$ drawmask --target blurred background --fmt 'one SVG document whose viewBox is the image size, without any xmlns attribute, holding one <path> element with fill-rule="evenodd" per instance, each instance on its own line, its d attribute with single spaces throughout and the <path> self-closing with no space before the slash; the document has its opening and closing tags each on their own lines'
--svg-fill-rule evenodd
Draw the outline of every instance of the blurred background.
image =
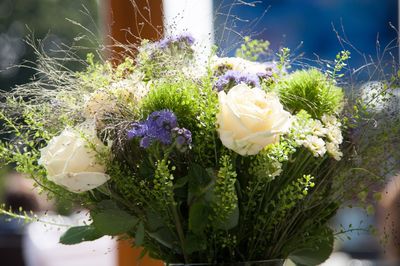
<svg viewBox="0 0 400 266">
<path fill-rule="evenodd" d="M 345 48 L 353 52 L 349 63 L 351 67 L 357 68 L 365 64 L 365 58 L 369 55 L 387 60 L 398 57 L 396 28 L 398 24 L 398 4 L 396 0 L 379 1 L 375 0 L 265 0 L 261 1 L 223 0 L 204 0 L 205 9 L 197 9 L 208 15 L 207 27 L 212 27 L 212 35 L 207 35 L 207 29 L 193 27 L 199 32 L 205 33 L 209 41 L 219 45 L 221 55 L 233 56 L 244 36 L 267 40 L 271 43 L 271 49 L 275 51 L 282 47 L 290 48 L 293 54 L 297 54 L 309 59 L 310 65 L 318 58 L 333 60 L 336 54 Z M 0 89 L 6 90 L 29 81 L 35 74 L 36 55 L 34 50 L 27 42 L 28 35 L 34 40 L 41 40 L 39 47 L 49 56 L 64 57 L 58 50 L 72 46 L 83 47 L 75 52 L 83 59 L 89 51 L 94 51 L 100 45 L 108 33 L 110 22 L 105 19 L 106 14 L 110 12 L 102 0 L 77 0 L 73 1 L 51 0 L 0 0 Z M 43 225 L 27 225 L 17 220 L 8 221 L 4 216 L 0 221 L 0 249 L 1 265 L 111 265 L 117 265 L 117 246 L 110 238 L 89 246 L 68 249 L 57 244 L 57 238 L 60 234 L 60 228 L 43 228 Z M 67 215 L 70 211 L 63 202 L 57 201 L 48 202 L 38 195 L 31 182 L 14 173 L 11 166 L 5 167 L 0 164 L 0 200 L 8 206 L 36 212 L 50 211 Z M 378 265 L 387 250 L 379 244 L 379 240 L 368 233 L 357 231 L 337 242 L 337 253 L 332 265 L 348 265 L 353 258 L 354 265 Z M 378 214 L 367 216 L 363 210 L 356 208 L 342 209 L 332 223 L 337 226 L 352 224 L 356 227 L 362 219 L 362 227 L 378 223 Z M 179 13 L 179 9 L 193 7 L 195 1 L 185 0 L 164 0 L 164 9 L 170 18 Z M 80 214 L 61 219 L 61 223 L 85 219 L 85 215 Z M 71 62 L 67 66 L 78 71 L 81 66 Z M 96 261 L 85 260 L 84 256 L 101 258 Z M 189 18 L 193 25 L 204 24 L 201 20 L 194 21 Z M 107 0 L 116 3 L 130 0 Z M 112 16 L 120 16 L 114 9 Z M 398 188 L 397 183 L 393 182 L 391 187 Z M 55 219 L 59 219 L 57 215 L 50 214 Z M 28 67 L 15 67 L 22 64 Z M 395 195 L 390 200 L 394 202 Z"/>
<path fill-rule="evenodd" d="M 226 54 L 233 55 L 238 43 L 241 39 L 238 33 L 270 41 L 272 50 L 276 51 L 281 47 L 287 47 L 297 54 L 304 53 L 304 58 L 315 59 L 317 55 L 322 58 L 332 60 L 339 51 L 343 49 L 342 44 L 338 41 L 337 33 L 351 44 L 344 47 L 352 52 L 350 64 L 358 67 L 365 63 L 361 55 L 377 55 L 377 41 L 382 52 L 386 46 L 396 39 L 397 33 L 390 25 L 397 28 L 398 20 L 397 0 L 378 1 L 374 0 L 305 0 L 301 1 L 291 0 L 285 0 L 251 1 L 250 4 L 245 5 L 235 0 L 214 0 L 214 6 L 217 13 L 215 24 L 215 37 L 216 43 L 225 48 Z M 398 51 L 393 51 L 397 57 Z M 392 47 L 397 45 L 392 43 Z"/>
</svg>

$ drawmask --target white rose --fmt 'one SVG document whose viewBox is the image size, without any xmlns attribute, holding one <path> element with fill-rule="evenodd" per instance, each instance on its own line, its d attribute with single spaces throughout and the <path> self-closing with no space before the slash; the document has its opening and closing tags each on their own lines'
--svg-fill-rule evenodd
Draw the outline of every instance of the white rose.
<svg viewBox="0 0 400 266">
<path fill-rule="evenodd" d="M 218 132 L 223 145 L 233 150 L 241 155 L 253 155 L 257 153 L 269 144 L 276 143 L 279 139 L 280 134 L 287 132 L 291 124 L 291 117 L 289 112 L 285 111 L 277 96 L 273 94 L 267 94 L 262 90 L 258 88 L 251 88 L 244 84 L 239 84 L 231 89 L 227 94 L 223 91 L 219 92 L 219 112 L 217 115 Z"/>
<path fill-rule="evenodd" d="M 97 137 L 94 131 L 94 122 L 83 124 L 79 130 L 68 128 L 63 131 L 60 135 L 51 139 L 47 146 L 41 149 L 41 157 L 39 160 L 39 164 L 44 166 L 48 174 L 48 179 L 72 192 L 78 193 L 93 189 L 108 181 L 110 178 L 105 172 L 105 166 L 99 163 L 96 157 L 97 153 L 93 148 L 89 147 L 89 143 L 97 150 L 105 149 L 105 147 Z"/>
</svg>

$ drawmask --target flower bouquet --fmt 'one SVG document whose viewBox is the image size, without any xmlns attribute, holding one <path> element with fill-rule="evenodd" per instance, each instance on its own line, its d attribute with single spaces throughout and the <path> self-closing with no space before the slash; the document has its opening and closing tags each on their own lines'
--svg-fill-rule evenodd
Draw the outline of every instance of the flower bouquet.
<svg viewBox="0 0 400 266">
<path fill-rule="evenodd" d="M 331 67 L 324 70 L 304 67 L 290 72 L 289 49 L 282 49 L 272 61 L 259 63 L 257 54 L 267 47 L 265 42 L 246 39 L 234 58 L 219 57 L 212 52 L 207 61 L 199 63 L 193 48 L 194 40 L 189 34 L 164 38 L 157 42 L 142 41 L 135 59 L 127 56 L 123 63 L 113 66 L 109 61 L 95 62 L 93 55 L 88 54 L 85 71 L 76 72 L 60 68 L 56 60 L 42 56 L 42 75 L 31 83 L 2 94 L 0 118 L 4 125 L 2 132 L 9 140 L 0 143 L 0 159 L 7 164 L 14 164 L 17 170 L 28 175 L 51 197 L 62 198 L 87 209 L 91 219 L 91 224 L 69 228 L 59 241 L 67 245 L 94 240 L 105 235 L 131 239 L 134 245 L 144 247 L 143 253 L 170 263 L 205 263 L 216 264 L 289 258 L 299 265 L 316 265 L 327 259 L 332 251 L 335 232 L 328 226 L 328 222 L 341 205 L 362 192 L 365 199 L 371 193 L 369 186 L 381 179 L 367 167 L 377 165 L 360 159 L 366 147 L 360 148 L 362 136 L 357 126 L 366 126 L 370 121 L 361 115 L 367 113 L 360 103 L 345 98 L 339 80 L 349 53 L 341 51 Z M 377 148 L 373 156 L 379 156 Z"/>
</svg>

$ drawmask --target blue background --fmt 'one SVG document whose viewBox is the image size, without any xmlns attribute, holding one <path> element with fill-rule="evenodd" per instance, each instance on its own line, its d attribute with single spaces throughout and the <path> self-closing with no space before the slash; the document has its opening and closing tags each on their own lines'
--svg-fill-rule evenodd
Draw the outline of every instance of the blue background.
<svg viewBox="0 0 400 266">
<path fill-rule="evenodd" d="M 275 52 L 281 47 L 288 47 L 296 54 L 304 53 L 304 57 L 316 60 L 315 53 L 324 59 L 333 60 L 335 56 L 342 48 L 334 31 L 333 26 L 337 29 L 342 37 L 347 37 L 353 47 L 347 46 L 344 47 L 352 52 L 350 63 L 354 67 L 366 64 L 362 56 L 369 55 L 376 57 L 377 39 L 379 39 L 381 50 L 396 38 L 396 31 L 389 26 L 391 22 L 397 29 L 397 0 L 289 0 L 245 1 L 249 3 L 256 3 L 255 6 L 242 4 L 237 0 L 214 0 L 214 8 L 216 13 L 215 26 L 216 30 L 215 41 L 226 55 L 234 55 L 234 51 L 241 39 L 234 31 L 260 39 L 271 41 L 271 47 Z M 390 50 L 397 58 L 398 51 L 396 47 Z M 390 57 L 389 53 L 386 53 L 386 58 Z M 222 30 L 226 27 L 231 30 Z M 397 44 L 392 43 L 392 47 Z M 296 49 L 302 43 L 301 47 Z"/>
</svg>

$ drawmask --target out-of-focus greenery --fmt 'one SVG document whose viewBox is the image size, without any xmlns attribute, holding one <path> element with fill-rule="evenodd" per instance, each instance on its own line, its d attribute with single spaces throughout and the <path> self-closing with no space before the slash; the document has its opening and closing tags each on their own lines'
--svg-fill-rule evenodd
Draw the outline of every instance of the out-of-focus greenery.
<svg viewBox="0 0 400 266">
<path fill-rule="evenodd" d="M 63 50 L 70 50 L 70 47 L 79 46 L 80 48 L 75 51 L 78 58 L 85 58 L 86 54 L 92 51 L 96 48 L 99 34 L 98 21 L 98 0 L 76 0 L 72 1 L 54 0 L 0 0 L 0 90 L 8 90 L 17 85 L 23 84 L 28 82 L 36 72 L 35 70 L 37 59 L 34 50 L 27 42 L 28 38 L 36 42 L 45 54 L 51 57 L 65 58 L 65 53 L 56 51 Z M 0 162 L 0 199 L 4 197 L 4 177 L 11 168 L 3 168 Z M 57 199 L 57 208 L 64 213 L 67 212 L 71 204 L 65 202 L 61 199 Z M 78 71 L 82 65 L 75 62 L 66 62 L 67 67 Z M 0 133 L 0 139 L 10 137 Z M 18 67 L 22 64 L 30 67 Z M 5 126 L 0 123 L 0 127 Z"/>
<path fill-rule="evenodd" d="M 68 45 L 62 49 L 68 49 L 68 46 L 78 45 L 90 49 L 96 46 L 97 37 L 99 32 L 97 24 L 98 16 L 98 4 L 96 0 L 77 0 L 73 1 L 51 0 L 2 0 L 0 3 L 0 89 L 8 89 L 18 84 L 22 84 L 28 81 L 31 76 L 36 72 L 32 69 L 13 67 L 22 63 L 27 60 L 36 62 L 36 60 L 33 49 L 24 42 L 26 36 L 31 35 L 34 39 L 41 40 L 43 49 L 49 56 L 64 56 L 54 51 L 60 49 L 63 43 Z M 82 59 L 89 50 L 83 49 L 77 53 Z M 75 64 L 67 65 L 75 70 L 79 67 Z"/>
<path fill-rule="evenodd" d="M 9 167 L 1 167 L 0 165 L 0 198 L 1 200 L 4 199 L 5 187 L 5 177 L 8 173 L 10 171 Z"/>
<path fill-rule="evenodd" d="M 245 36 L 243 40 L 245 42 L 236 50 L 235 55 L 236 57 L 240 57 L 246 59 L 246 60 L 255 61 L 259 60 L 260 55 L 261 56 L 266 56 L 270 54 L 269 48 L 270 42 L 268 41 L 256 40 L 252 40 L 249 36 Z"/>
</svg>

